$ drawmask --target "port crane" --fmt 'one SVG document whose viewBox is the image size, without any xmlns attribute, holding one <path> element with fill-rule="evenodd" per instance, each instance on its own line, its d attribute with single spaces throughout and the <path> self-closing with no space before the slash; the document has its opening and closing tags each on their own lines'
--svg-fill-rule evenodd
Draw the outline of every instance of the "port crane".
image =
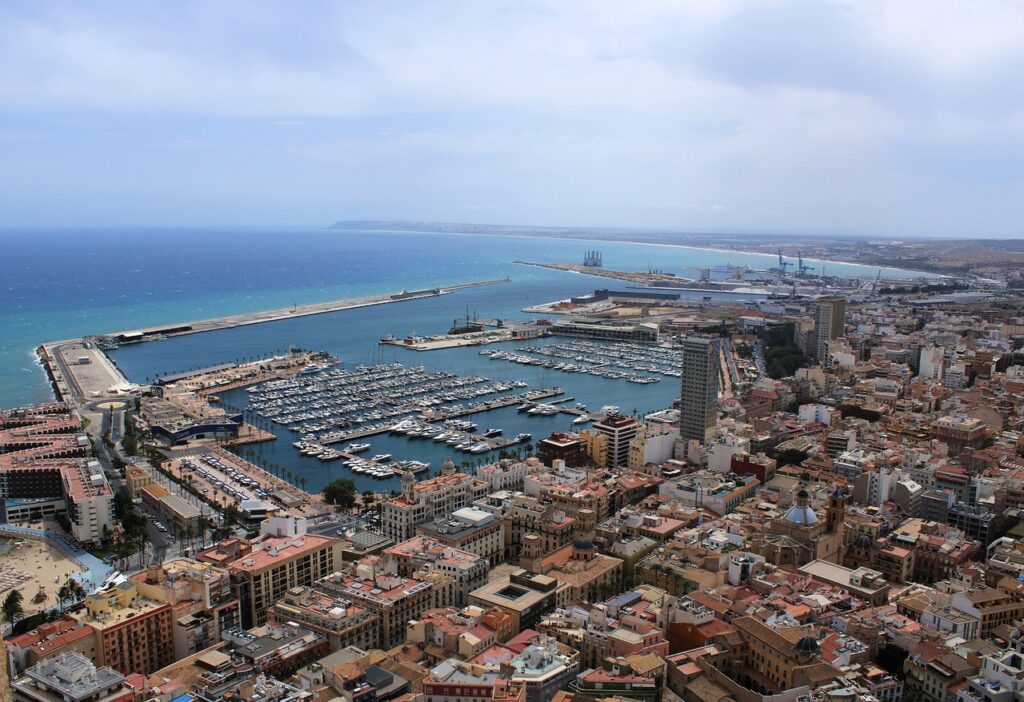
<svg viewBox="0 0 1024 702">
<path fill-rule="evenodd" d="M 778 258 L 779 270 L 784 277 L 788 268 L 792 264 L 784 259 L 781 249 L 780 247 L 778 250 Z"/>
<path fill-rule="evenodd" d="M 804 260 L 802 256 L 802 252 L 798 252 L 798 275 L 802 277 L 805 275 L 807 271 L 813 271 L 815 267 L 811 267 L 804 264 Z"/>
</svg>

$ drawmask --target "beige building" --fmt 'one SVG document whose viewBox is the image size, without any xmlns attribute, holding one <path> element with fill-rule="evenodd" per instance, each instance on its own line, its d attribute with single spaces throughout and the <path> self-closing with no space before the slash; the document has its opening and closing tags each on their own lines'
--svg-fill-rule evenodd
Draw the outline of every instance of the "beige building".
<svg viewBox="0 0 1024 702">
<path fill-rule="evenodd" d="M 1024 601 L 1018 595 L 1009 593 L 1004 590 L 986 587 L 979 587 L 955 593 L 952 598 L 951 606 L 976 618 L 980 621 L 979 637 L 987 638 L 993 630 L 1002 625 L 1016 625 L 1024 616 Z"/>
<path fill-rule="evenodd" d="M 540 539 L 534 535 L 527 535 L 521 560 L 521 566 L 534 573 L 555 578 L 558 583 L 556 595 L 556 606 L 564 606 L 575 600 L 598 601 L 619 592 L 624 560 L 597 553 L 594 543 L 588 539 L 582 538 L 546 556 L 539 552 Z"/>
<path fill-rule="evenodd" d="M 419 483 L 411 472 L 406 472 L 402 478 L 402 496 L 385 501 L 381 506 L 381 521 L 384 534 L 398 542 L 412 538 L 418 525 L 439 518 L 444 518 L 458 510 L 471 505 L 474 501 L 486 496 L 490 491 L 490 485 L 464 473 L 443 473 L 434 478 Z"/>
<path fill-rule="evenodd" d="M 816 580 L 842 588 L 859 598 L 874 606 L 885 605 L 888 601 L 890 588 L 882 573 L 862 566 L 855 569 L 851 569 L 828 561 L 816 560 L 800 567 L 800 571 L 812 575 Z"/>
<path fill-rule="evenodd" d="M 396 545 L 384 551 L 384 569 L 406 577 L 414 577 L 415 572 L 424 571 L 441 573 L 450 577 L 454 591 L 453 605 L 466 606 L 470 592 L 485 584 L 490 570 L 489 562 L 479 555 L 444 544 L 429 537 L 419 536 Z"/>
<path fill-rule="evenodd" d="M 743 644 L 731 649 L 728 663 L 725 667 L 731 678 L 745 687 L 765 695 L 776 694 L 805 685 L 813 689 L 838 677 L 841 671 L 821 659 L 817 639 L 802 627 L 772 627 L 751 616 L 746 616 L 733 620 L 732 624 L 738 631 Z"/>
<path fill-rule="evenodd" d="M 151 599 L 140 592 L 135 582 L 128 581 L 85 597 L 83 609 L 67 615 L 92 628 L 96 640 L 97 664 L 110 667 L 125 674 L 136 672 L 147 674 L 164 667 L 175 660 L 172 606 L 165 602 Z"/>
<path fill-rule="evenodd" d="M 464 507 L 447 516 L 418 525 L 416 529 L 417 533 L 444 545 L 480 556 L 493 567 L 505 561 L 505 524 L 497 515 L 472 507 Z"/>
<path fill-rule="evenodd" d="M 845 301 L 843 297 L 835 297 L 821 297 L 816 300 L 814 329 L 811 339 L 810 353 L 813 358 L 824 364 L 828 361 L 828 343 L 845 335 Z"/>
<path fill-rule="evenodd" d="M 364 608 L 378 617 L 379 644 L 381 648 L 389 649 L 403 642 L 408 621 L 419 617 L 434 604 L 433 587 L 430 582 L 399 576 L 380 573 L 372 562 L 362 563 L 357 564 L 355 575 L 336 573 L 325 578 L 316 584 L 317 591 L 336 597 L 345 599 Z"/>
<path fill-rule="evenodd" d="M 598 468 L 607 468 L 609 464 L 609 436 L 591 429 L 579 431 L 579 439 L 583 442 L 585 451 L 590 461 Z"/>
<path fill-rule="evenodd" d="M 470 604 L 486 608 L 496 607 L 512 615 L 512 630 L 519 632 L 536 626 L 543 615 L 556 607 L 556 593 L 559 583 L 555 578 L 545 575 L 533 574 L 519 568 L 506 578 L 493 580 L 470 594 Z"/>
<path fill-rule="evenodd" d="M 224 631 L 239 626 L 241 618 L 239 601 L 233 594 L 228 570 L 184 558 L 166 561 L 161 565 L 153 565 L 132 577 L 140 594 L 150 600 L 171 604 L 173 612 L 172 623 L 175 659 L 181 659 L 219 642 Z"/>
<path fill-rule="evenodd" d="M 197 560 L 223 566 L 230 572 L 235 593 L 241 605 L 242 627 L 249 628 L 266 624 L 268 609 L 294 587 L 308 585 L 333 573 L 341 564 L 341 546 L 337 539 L 306 533 L 304 521 L 275 517 L 264 521 L 263 525 L 269 532 L 248 543 L 233 538 L 197 554 Z"/>
<path fill-rule="evenodd" d="M 352 645 L 365 651 L 379 647 L 379 617 L 363 607 L 351 601 L 321 590 L 315 585 L 311 587 L 298 587 L 290 589 L 283 598 L 274 604 L 268 611 L 268 621 L 283 625 L 293 622 L 303 627 L 322 634 L 328 638 L 329 651 L 334 652 Z"/>
<path fill-rule="evenodd" d="M 830 496 L 824 520 L 810 507 L 810 495 L 802 488 L 796 495 L 795 502 L 784 515 L 771 521 L 769 532 L 758 545 L 752 545 L 752 549 L 774 564 L 795 568 L 815 560 L 820 560 L 841 563 L 843 559 L 843 549 L 846 496 L 840 489 Z"/>
</svg>

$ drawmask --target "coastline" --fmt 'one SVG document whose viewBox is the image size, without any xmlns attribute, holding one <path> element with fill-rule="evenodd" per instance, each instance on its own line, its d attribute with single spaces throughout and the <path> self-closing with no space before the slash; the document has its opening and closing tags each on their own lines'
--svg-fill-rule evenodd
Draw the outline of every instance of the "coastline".
<svg viewBox="0 0 1024 702">
<path fill-rule="evenodd" d="M 615 239 L 598 239 L 586 237 L 566 236 L 555 236 L 550 234 L 461 232 L 457 231 L 426 231 L 410 229 L 337 229 L 327 226 L 326 231 L 334 231 L 343 234 L 347 231 L 363 233 L 375 233 L 414 234 L 475 237 L 482 236 L 499 238 L 530 239 L 539 239 L 555 241 L 577 241 L 594 244 L 610 243 L 619 244 L 633 244 L 654 247 L 716 253 L 733 253 L 741 255 L 760 256 L 775 259 L 775 255 L 770 253 L 710 245 L 703 245 L 655 242 L 635 238 Z M 806 257 L 803 260 L 818 263 L 855 266 L 871 269 L 881 268 L 908 274 L 906 278 L 893 278 L 889 280 L 908 280 L 924 276 L 940 278 L 949 276 L 931 271 L 920 271 L 885 265 L 877 265 L 855 261 Z"/>
</svg>

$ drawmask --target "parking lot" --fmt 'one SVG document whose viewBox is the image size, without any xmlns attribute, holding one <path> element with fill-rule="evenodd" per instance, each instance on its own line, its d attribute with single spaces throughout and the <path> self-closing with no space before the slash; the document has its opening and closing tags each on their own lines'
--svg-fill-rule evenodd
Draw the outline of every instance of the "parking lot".
<svg viewBox="0 0 1024 702">
<path fill-rule="evenodd" d="M 168 466 L 172 474 L 182 478 L 208 502 L 222 509 L 228 505 L 238 506 L 243 500 L 256 499 L 280 508 L 284 513 L 300 517 L 315 517 L 331 511 L 317 496 L 310 496 L 301 490 L 255 466 L 236 455 L 218 446 L 210 445 L 190 455 L 173 459 Z M 274 493 L 282 489 L 293 497 L 289 505 Z"/>
</svg>

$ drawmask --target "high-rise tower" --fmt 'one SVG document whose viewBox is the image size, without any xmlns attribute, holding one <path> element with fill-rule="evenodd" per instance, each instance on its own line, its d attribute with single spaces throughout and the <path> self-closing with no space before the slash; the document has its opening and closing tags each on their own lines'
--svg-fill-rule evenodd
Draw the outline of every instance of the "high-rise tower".
<svg viewBox="0 0 1024 702">
<path fill-rule="evenodd" d="M 681 378 L 680 417 L 680 438 L 684 441 L 695 440 L 707 445 L 713 440 L 715 433 L 719 384 L 720 348 L 720 339 L 711 337 L 687 336 L 683 342 L 683 354 Z"/>
<path fill-rule="evenodd" d="M 821 297 L 816 300 L 815 317 L 815 324 L 810 352 L 811 356 L 821 363 L 828 363 L 828 342 L 845 335 L 845 300 L 841 297 Z"/>
</svg>

